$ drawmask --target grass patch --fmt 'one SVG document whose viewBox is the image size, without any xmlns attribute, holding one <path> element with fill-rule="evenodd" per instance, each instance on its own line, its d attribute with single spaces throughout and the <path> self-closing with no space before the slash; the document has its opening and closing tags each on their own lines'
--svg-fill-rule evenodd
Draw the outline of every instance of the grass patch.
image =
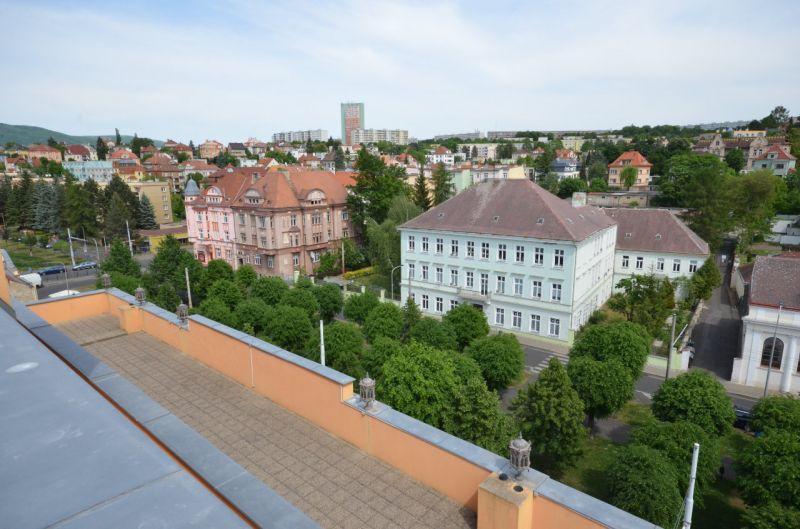
<svg viewBox="0 0 800 529">
<path fill-rule="evenodd" d="M 729 456 L 735 460 L 754 440 L 754 437 L 739 430 L 732 429 L 725 437 L 720 438 L 721 457 Z"/>
<path fill-rule="evenodd" d="M 617 412 L 612 417 L 631 426 L 641 426 L 654 420 L 651 410 L 649 406 L 637 403 L 633 401 L 629 401 Z"/>
<path fill-rule="evenodd" d="M 29 268 L 34 270 L 48 266 L 61 263 L 70 266 L 71 262 L 67 244 L 66 243 L 56 244 L 56 248 L 52 249 L 42 248 L 36 245 L 31 249 L 24 244 L 16 241 L 9 240 L 7 241 L 0 241 L 0 248 L 6 249 L 14 264 L 18 268 L 21 274 L 27 272 Z M 79 258 L 76 254 L 76 262 Z"/>
<path fill-rule="evenodd" d="M 617 445 L 606 439 L 599 437 L 586 439 L 584 446 L 584 452 L 574 465 L 564 472 L 560 479 L 563 483 L 597 498 L 605 501 L 607 492 L 606 482 L 607 470 L 614 460 Z"/>
<path fill-rule="evenodd" d="M 706 491 L 703 497 L 703 508 L 695 508 L 692 526 L 707 529 L 729 529 L 743 526 L 741 518 L 745 510 L 744 503 L 738 495 L 734 482 L 726 480 L 717 480 L 711 489 Z"/>
</svg>

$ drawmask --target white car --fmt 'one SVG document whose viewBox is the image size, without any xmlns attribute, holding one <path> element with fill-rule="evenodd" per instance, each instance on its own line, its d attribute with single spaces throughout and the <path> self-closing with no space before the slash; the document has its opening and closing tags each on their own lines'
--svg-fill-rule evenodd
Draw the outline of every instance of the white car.
<svg viewBox="0 0 800 529">
<path fill-rule="evenodd" d="M 62 290 L 48 295 L 48 298 L 57 298 L 75 295 L 80 293 L 78 292 L 80 291 L 72 290 Z"/>
</svg>

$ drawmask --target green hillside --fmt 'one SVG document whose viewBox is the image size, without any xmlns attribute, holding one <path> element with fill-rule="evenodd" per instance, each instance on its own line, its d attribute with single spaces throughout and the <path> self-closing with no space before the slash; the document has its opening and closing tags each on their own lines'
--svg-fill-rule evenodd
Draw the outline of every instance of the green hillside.
<svg viewBox="0 0 800 529">
<path fill-rule="evenodd" d="M 45 143 L 51 137 L 60 142 L 80 144 L 88 144 L 95 145 L 98 135 L 93 135 L 77 136 L 66 134 L 40 127 L 23 125 L 13 125 L 0 123 L 0 146 L 10 142 L 17 143 L 26 146 L 33 143 Z M 133 137 L 129 135 L 122 135 L 123 141 L 128 143 Z M 113 131 L 109 134 L 100 134 L 99 136 L 114 138 L 115 135 Z M 164 142 L 154 140 L 156 145 L 160 145 Z"/>
</svg>

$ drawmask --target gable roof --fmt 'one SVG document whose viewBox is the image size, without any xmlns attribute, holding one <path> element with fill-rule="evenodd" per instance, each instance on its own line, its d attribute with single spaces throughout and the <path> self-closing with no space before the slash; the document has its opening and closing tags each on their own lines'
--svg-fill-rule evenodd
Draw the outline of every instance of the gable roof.
<svg viewBox="0 0 800 529">
<path fill-rule="evenodd" d="M 90 150 L 86 146 L 78 144 L 71 144 L 66 146 L 66 152 L 73 155 L 86 156 L 90 156 Z"/>
<path fill-rule="evenodd" d="M 788 153 L 782 148 L 777 144 L 773 144 L 768 147 L 763 153 L 763 154 L 755 159 L 760 160 L 768 159 L 770 154 L 777 154 L 773 159 L 790 161 L 792 160 L 796 160 L 796 157 Z"/>
<path fill-rule="evenodd" d="M 629 165 L 635 167 L 651 167 L 652 165 L 646 158 L 637 151 L 625 151 L 618 158 L 611 163 L 608 167 L 621 167 Z M 622 164 L 627 161 L 629 164 Z"/>
<path fill-rule="evenodd" d="M 695 233 L 671 211 L 665 209 L 607 208 L 602 210 L 618 223 L 616 250 L 623 250 L 708 256 L 710 252 L 708 244 Z"/>
<path fill-rule="evenodd" d="M 800 310 L 800 259 L 800 253 L 786 253 L 773 256 L 757 256 L 753 266 L 751 280 L 750 303 L 752 304 L 776 307 L 782 302 L 785 309 Z"/>
<path fill-rule="evenodd" d="M 527 179 L 513 180 L 491 180 L 471 187 L 413 219 L 403 224 L 402 228 L 446 231 L 557 240 L 580 241 L 596 232 L 614 225 L 615 221 L 594 207 L 576 208 Z"/>
</svg>

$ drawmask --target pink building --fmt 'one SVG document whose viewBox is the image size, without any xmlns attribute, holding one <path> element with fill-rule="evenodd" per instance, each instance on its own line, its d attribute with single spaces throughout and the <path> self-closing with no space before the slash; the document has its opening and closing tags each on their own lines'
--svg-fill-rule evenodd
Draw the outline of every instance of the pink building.
<svg viewBox="0 0 800 529">
<path fill-rule="evenodd" d="M 236 269 L 243 264 L 251 264 L 260 275 L 273 275 L 290 278 L 295 270 L 313 271 L 323 253 L 338 250 L 342 238 L 350 237 L 352 231 L 346 206 L 347 186 L 355 183 L 349 174 L 307 169 L 293 166 L 267 169 L 262 167 L 242 168 L 226 167 L 210 177 L 211 185 L 201 191 L 193 180 L 188 181 L 184 192 L 189 240 L 198 259 L 205 263 L 212 259 L 224 259 Z"/>
</svg>

